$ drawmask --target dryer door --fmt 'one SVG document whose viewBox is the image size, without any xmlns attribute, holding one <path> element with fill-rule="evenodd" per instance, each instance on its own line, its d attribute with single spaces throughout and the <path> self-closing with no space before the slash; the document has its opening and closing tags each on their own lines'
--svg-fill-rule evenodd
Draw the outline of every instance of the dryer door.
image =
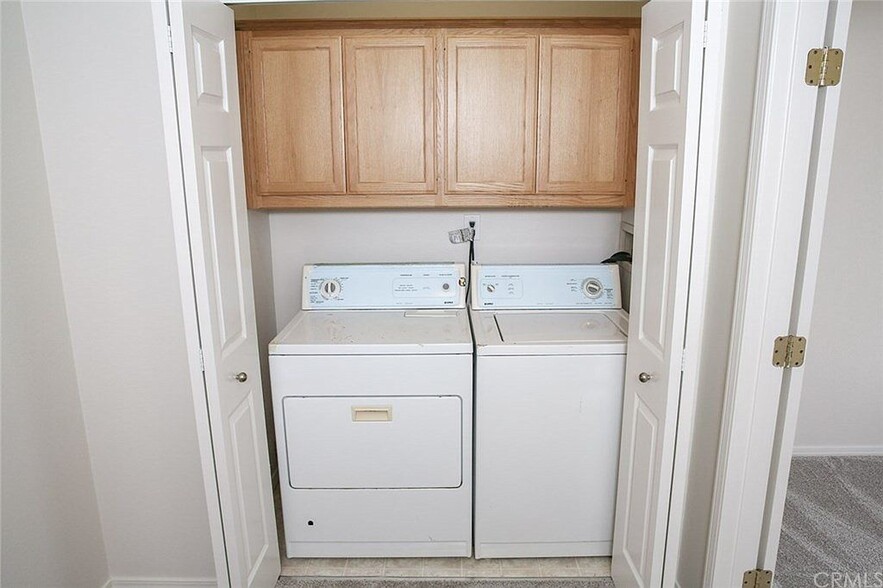
<svg viewBox="0 0 883 588">
<path fill-rule="evenodd" d="M 457 396 L 394 396 L 346 397 L 286 397 L 283 401 L 285 432 L 291 487 L 297 489 L 378 489 L 407 488 L 455 488 L 462 484 L 462 399 Z"/>
</svg>

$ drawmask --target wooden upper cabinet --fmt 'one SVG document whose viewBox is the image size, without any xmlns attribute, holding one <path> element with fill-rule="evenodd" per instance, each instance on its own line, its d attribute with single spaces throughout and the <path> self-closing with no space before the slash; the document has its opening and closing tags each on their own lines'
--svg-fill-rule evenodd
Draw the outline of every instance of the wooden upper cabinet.
<svg viewBox="0 0 883 588">
<path fill-rule="evenodd" d="M 437 37 L 433 35 L 403 33 L 374 37 L 346 38 L 344 51 L 346 122 L 347 178 L 349 192 L 356 194 L 436 194 L 436 127 L 437 123 L 436 104 L 437 73 L 436 52 Z"/>
<path fill-rule="evenodd" d="M 248 118 L 253 125 L 252 145 L 254 149 L 254 160 L 248 167 L 257 178 L 251 184 L 261 198 L 305 194 L 345 194 L 342 73 L 341 68 L 342 42 L 340 36 L 318 37 L 258 37 L 251 40 L 251 67 L 250 78 L 253 95 L 249 108 Z"/>
<path fill-rule="evenodd" d="M 639 20 L 598 18 L 536 21 L 343 21 L 323 23 L 312 21 L 259 21 L 237 23 L 237 43 L 248 205 L 259 208 L 548 207 L 624 207 L 633 204 L 637 134 Z"/>
<path fill-rule="evenodd" d="M 633 39 L 627 35 L 589 35 L 571 36 L 543 35 L 540 40 L 539 87 L 539 123 L 537 193 L 583 195 L 572 204 L 623 205 L 629 199 L 630 179 L 634 174 L 634 100 Z"/>
<path fill-rule="evenodd" d="M 537 54 L 538 36 L 508 36 L 504 30 L 497 34 L 457 36 L 455 31 L 447 37 L 447 146 L 446 185 L 448 193 L 467 193 L 522 194 L 535 192 L 536 166 Z M 461 197 L 455 202 L 466 203 Z"/>
</svg>

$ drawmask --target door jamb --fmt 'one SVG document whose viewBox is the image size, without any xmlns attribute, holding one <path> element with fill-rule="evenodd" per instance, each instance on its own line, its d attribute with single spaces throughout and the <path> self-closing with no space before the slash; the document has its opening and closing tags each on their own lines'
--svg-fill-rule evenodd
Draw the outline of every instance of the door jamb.
<svg viewBox="0 0 883 588">
<path fill-rule="evenodd" d="M 230 581 L 219 493 L 207 399 L 207 391 L 202 364 L 200 335 L 190 242 L 189 225 L 182 167 L 183 163 L 175 86 L 174 68 L 170 43 L 170 19 L 167 1 L 151 2 L 158 73 L 172 220 L 179 278 L 191 393 L 194 405 L 195 420 L 214 561 L 218 586 L 231 586 Z"/>
</svg>

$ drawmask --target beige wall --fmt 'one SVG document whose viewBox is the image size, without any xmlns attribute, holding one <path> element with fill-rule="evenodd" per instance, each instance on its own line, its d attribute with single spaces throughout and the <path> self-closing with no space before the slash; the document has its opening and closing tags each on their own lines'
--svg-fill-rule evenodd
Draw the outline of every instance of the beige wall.
<svg viewBox="0 0 883 588">
<path fill-rule="evenodd" d="M 883 361 L 883 194 L 883 84 L 877 74 L 881 53 L 879 42 L 883 26 L 883 1 L 858 1 L 853 4 L 846 57 L 840 90 L 841 98 L 834 148 L 831 178 L 819 264 L 819 276 L 816 289 L 795 447 L 797 453 L 883 453 L 883 383 L 879 374 Z"/>
<path fill-rule="evenodd" d="M 113 578 L 212 579 L 215 575 L 186 351 L 160 103 L 152 13 L 149 2 L 101 2 L 51 3 L 34 2 L 24 5 L 24 21 L 30 50 L 52 210 L 76 372 L 110 572 Z M 66 480 L 55 479 L 51 482 L 63 488 Z"/>
<path fill-rule="evenodd" d="M 233 6 L 236 20 L 263 19 L 360 19 L 428 18 L 532 18 L 617 16 L 622 17 L 639 17 L 645 0 L 605 1 L 559 1 L 551 0 L 503 2 L 499 1 L 440 0 L 435 2 L 421 1 L 354 1 L 332 2 L 298 2 Z"/>
<path fill-rule="evenodd" d="M 109 575 L 76 375 L 55 236 L 27 45 L 19 2 L 1 2 L 0 6 L 2 26 L 2 132 L 2 201 L 0 213 L 2 220 L 2 299 L 0 305 L 2 328 L 2 488 L 2 569 L 0 584 L 11 588 L 24 586 L 90 588 L 102 587 Z"/>
</svg>

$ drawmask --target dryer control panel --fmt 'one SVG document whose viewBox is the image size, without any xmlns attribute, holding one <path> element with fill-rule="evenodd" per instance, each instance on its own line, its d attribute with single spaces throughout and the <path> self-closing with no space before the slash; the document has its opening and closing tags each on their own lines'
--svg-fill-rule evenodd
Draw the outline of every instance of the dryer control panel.
<svg viewBox="0 0 883 588">
<path fill-rule="evenodd" d="M 618 309 L 622 307 L 619 267 L 615 264 L 519 265 L 476 265 L 472 265 L 472 308 L 477 310 L 490 308 L 509 309 L 575 309 L 579 308 L 598 309 Z"/>
<path fill-rule="evenodd" d="M 411 264 L 330 264 L 306 265 L 303 269 L 303 285 L 302 306 L 304 310 L 318 309 L 341 310 L 373 310 L 403 308 L 434 309 L 439 308 L 465 308 L 466 282 L 465 264 L 437 263 L 431 264 L 415 263 Z"/>
</svg>

